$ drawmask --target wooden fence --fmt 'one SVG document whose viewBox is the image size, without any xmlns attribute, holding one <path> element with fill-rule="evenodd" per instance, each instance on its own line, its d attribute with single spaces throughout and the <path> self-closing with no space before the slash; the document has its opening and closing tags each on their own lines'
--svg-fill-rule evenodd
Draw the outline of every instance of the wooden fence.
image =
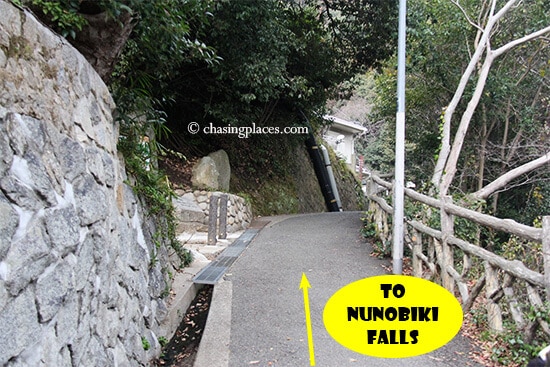
<svg viewBox="0 0 550 367">
<path fill-rule="evenodd" d="M 440 284 L 457 296 L 461 303 L 464 313 L 469 312 L 480 295 L 484 296 L 488 327 L 498 332 L 504 331 L 507 320 L 513 323 L 523 333 L 525 342 L 531 342 L 540 330 L 550 337 L 550 327 L 543 317 L 536 317 L 534 310 L 549 310 L 546 303 L 550 298 L 550 216 L 543 216 L 542 228 L 535 228 L 521 224 L 509 219 L 502 219 L 491 216 L 454 204 L 451 197 L 437 199 L 421 194 L 410 189 L 405 189 L 405 194 L 408 199 L 425 205 L 426 212 L 439 210 L 439 228 L 432 228 L 421 218 L 406 218 L 406 244 L 411 250 L 413 275 L 432 280 Z M 521 260 L 508 260 L 489 251 L 479 245 L 470 243 L 458 237 L 455 232 L 455 217 L 465 218 L 472 223 L 494 230 L 504 232 L 541 245 L 544 268 L 543 274 L 527 268 Z M 391 236 L 390 222 L 393 209 L 383 197 L 392 191 L 392 184 L 372 173 L 367 183 L 367 196 L 369 200 L 369 219 L 375 224 L 381 241 L 389 243 Z"/>
</svg>

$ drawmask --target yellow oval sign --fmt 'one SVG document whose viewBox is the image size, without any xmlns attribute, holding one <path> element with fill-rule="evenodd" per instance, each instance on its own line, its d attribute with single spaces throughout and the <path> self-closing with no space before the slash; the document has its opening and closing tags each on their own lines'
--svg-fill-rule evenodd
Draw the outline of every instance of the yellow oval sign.
<svg viewBox="0 0 550 367">
<path fill-rule="evenodd" d="M 390 358 L 402 358 L 416 356 L 430 352 L 444 345 L 454 338 L 460 329 L 463 321 L 463 312 L 458 300 L 444 288 L 432 282 L 420 278 L 398 275 L 384 275 L 367 278 L 351 283 L 337 291 L 329 300 L 324 308 L 323 319 L 328 333 L 338 342 L 347 348 L 359 353 L 375 357 Z"/>
</svg>

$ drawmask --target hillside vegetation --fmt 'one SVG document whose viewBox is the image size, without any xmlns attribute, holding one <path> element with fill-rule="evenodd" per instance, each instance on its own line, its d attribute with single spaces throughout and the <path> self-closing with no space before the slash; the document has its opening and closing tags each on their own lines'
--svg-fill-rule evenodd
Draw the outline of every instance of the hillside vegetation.
<svg viewBox="0 0 550 367">
<path fill-rule="evenodd" d="M 13 0 L 18 4 L 29 7 L 53 28 L 65 36 L 86 56 L 110 87 L 116 102 L 123 141 L 121 148 L 128 158 L 140 158 L 143 135 L 150 138 L 151 151 L 162 158 L 162 153 L 175 152 L 179 166 L 218 149 L 227 150 L 232 166 L 232 191 L 249 196 L 260 215 L 325 210 L 304 146 L 305 135 L 254 134 L 244 139 L 234 135 L 202 133 L 205 127 L 303 127 L 302 112 L 311 120 L 310 130 L 317 134 L 324 123 L 321 119 L 327 100 L 341 82 L 358 71 L 379 63 L 392 52 L 395 5 L 376 1 L 347 1 L 335 0 L 294 2 L 281 0 L 241 1 L 156 0 L 152 1 L 124 0 L 117 1 Z M 348 209 L 360 209 L 356 193 L 357 183 L 343 170 L 338 176 L 348 177 L 344 191 Z M 187 126 L 193 122 L 200 127 L 199 133 L 191 134 Z"/>
</svg>

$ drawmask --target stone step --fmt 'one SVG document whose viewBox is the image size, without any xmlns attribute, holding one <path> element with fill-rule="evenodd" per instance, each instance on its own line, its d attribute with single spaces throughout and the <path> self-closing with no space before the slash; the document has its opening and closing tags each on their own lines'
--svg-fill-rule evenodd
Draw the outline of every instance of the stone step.
<svg viewBox="0 0 550 367">
<path fill-rule="evenodd" d="M 203 211 L 194 200 L 192 194 L 188 195 L 179 196 L 173 199 L 173 203 L 175 211 L 175 215 L 177 220 L 176 232 L 180 233 L 198 231 L 203 231 L 208 228 L 204 223 L 205 216 Z"/>
</svg>

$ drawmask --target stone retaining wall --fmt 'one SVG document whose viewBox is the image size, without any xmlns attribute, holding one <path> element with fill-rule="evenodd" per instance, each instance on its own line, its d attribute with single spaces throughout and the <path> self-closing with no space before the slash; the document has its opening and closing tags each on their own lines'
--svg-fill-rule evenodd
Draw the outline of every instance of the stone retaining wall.
<svg viewBox="0 0 550 367">
<path fill-rule="evenodd" d="M 180 192 L 181 199 L 194 203 L 202 213 L 194 216 L 188 215 L 184 217 L 180 217 L 180 220 L 187 221 L 192 227 L 194 223 L 195 230 L 203 231 L 207 231 L 209 216 L 209 205 L 211 196 L 215 195 L 219 196 L 224 195 L 228 195 L 227 212 L 227 232 L 231 233 L 248 228 L 253 218 L 250 204 L 243 198 L 237 195 L 214 191 L 197 190 L 190 192 Z"/>
<path fill-rule="evenodd" d="M 124 165 L 117 153 L 118 128 L 112 117 L 114 105 L 106 86 L 84 58 L 62 38 L 49 31 L 30 14 L 16 8 L 4 0 L 0 0 L 0 366 L 94 366 L 144 366 L 161 351 L 158 341 L 159 326 L 166 314 L 166 304 L 163 295 L 168 286 L 161 265 L 166 266 L 168 256 L 166 250 L 157 250 L 151 239 L 155 230 L 153 222 L 144 221 L 144 211 L 127 182 Z"/>
</svg>

